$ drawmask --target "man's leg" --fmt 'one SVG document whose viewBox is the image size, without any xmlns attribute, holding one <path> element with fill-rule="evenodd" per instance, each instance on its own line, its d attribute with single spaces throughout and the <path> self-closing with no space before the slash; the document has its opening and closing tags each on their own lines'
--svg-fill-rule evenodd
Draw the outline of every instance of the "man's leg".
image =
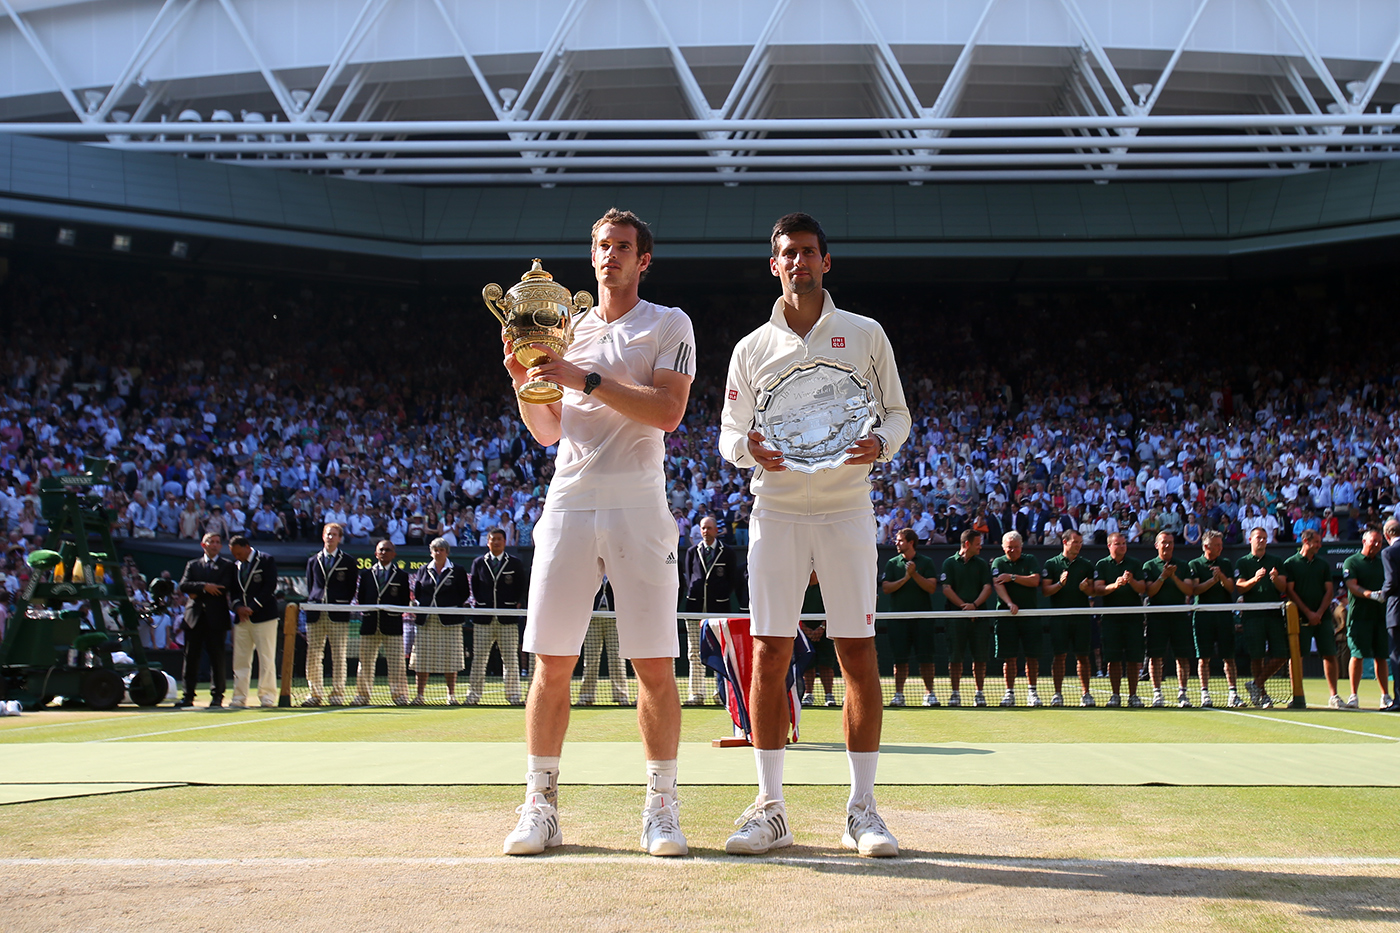
<svg viewBox="0 0 1400 933">
<path fill-rule="evenodd" d="M 347 668 L 346 661 L 348 650 L 349 622 L 331 622 L 330 627 L 330 646 L 332 661 L 332 689 L 329 701 L 333 704 L 340 704 L 344 702 Z"/>
<path fill-rule="evenodd" d="M 307 623 L 307 649 L 305 663 L 305 671 L 309 692 L 309 696 L 303 705 L 310 706 L 320 706 L 324 701 L 324 685 L 323 680 L 324 654 L 330 623 L 318 619 Z"/>
<path fill-rule="evenodd" d="M 233 660 L 234 682 L 230 706 L 234 708 L 246 706 L 250 686 L 254 644 L 252 622 L 242 621 L 233 626 Z"/>
<path fill-rule="evenodd" d="M 402 648 L 402 636 L 388 635 L 384 637 L 384 650 L 391 700 L 397 704 L 405 704 L 409 701 L 405 657 Z"/>
<path fill-rule="evenodd" d="M 680 829 L 677 790 L 677 758 L 681 719 L 681 704 L 675 676 L 675 660 L 671 657 L 633 658 L 631 662 L 638 681 L 637 713 L 639 729 L 646 758 L 647 776 L 647 796 L 643 816 L 642 846 L 650 854 L 660 856 L 677 856 L 688 854 L 687 842 Z"/>
<path fill-rule="evenodd" d="M 898 845 L 875 809 L 874 788 L 881 739 L 883 708 L 877 654 L 873 637 L 834 639 L 847 691 L 844 712 L 844 727 L 851 781 L 846 830 L 842 838 L 843 845 L 866 856 L 888 857 L 898 855 Z"/>
<path fill-rule="evenodd" d="M 503 680 L 507 701 L 514 706 L 522 702 L 519 656 L 519 627 L 512 621 L 496 620 L 491 623 L 490 628 L 501 654 L 503 669 Z"/>
<path fill-rule="evenodd" d="M 386 642 L 386 637 L 376 633 L 360 636 L 359 663 L 356 679 L 356 693 L 352 701 L 352 705 L 365 705 L 369 703 L 374 683 L 378 655 L 382 646 L 386 657 L 386 662 L 390 663 L 394 653 L 394 647 Z"/>
<path fill-rule="evenodd" d="M 700 705 L 705 702 L 705 692 L 704 685 L 705 671 L 701 655 L 701 643 L 703 620 L 691 619 L 685 621 L 687 635 L 688 685 L 687 704 Z"/>
<path fill-rule="evenodd" d="M 254 645 L 258 662 L 258 694 L 260 705 L 267 707 L 275 706 L 279 695 L 279 678 L 276 657 L 277 636 L 280 625 L 278 620 L 274 619 L 252 624 Z"/>
<path fill-rule="evenodd" d="M 484 692 L 484 679 L 492 641 L 491 625 L 470 623 L 472 630 L 472 658 L 468 690 L 466 697 L 466 703 L 474 704 L 480 701 Z M 503 659 L 503 669 L 510 665 Z"/>
<path fill-rule="evenodd" d="M 227 636 L 225 632 L 219 632 L 206 637 L 205 648 L 209 658 L 211 677 L 211 706 L 222 706 L 227 684 L 227 677 L 226 670 L 228 666 L 227 653 L 225 647 L 225 643 Z"/>
<path fill-rule="evenodd" d="M 571 680 L 577 657 L 538 654 L 526 709 L 526 738 L 527 758 L 526 803 L 516 829 L 506 837 L 502 851 L 508 855 L 538 854 L 547 848 L 561 845 L 563 841 L 557 814 L 557 797 L 560 755 L 569 720 Z"/>
<path fill-rule="evenodd" d="M 182 681 L 183 693 L 181 705 L 188 706 L 192 704 L 199 678 L 200 659 L 203 653 L 203 629 L 200 624 L 193 629 L 184 629 L 184 648 Z"/>
</svg>

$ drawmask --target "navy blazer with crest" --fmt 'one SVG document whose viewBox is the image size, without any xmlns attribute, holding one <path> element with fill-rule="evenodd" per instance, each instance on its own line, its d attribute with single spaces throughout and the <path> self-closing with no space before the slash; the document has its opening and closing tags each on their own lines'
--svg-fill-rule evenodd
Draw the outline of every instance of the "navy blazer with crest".
<svg viewBox="0 0 1400 933">
<path fill-rule="evenodd" d="M 410 578 L 408 573 L 399 566 L 391 564 L 388 572 L 381 583 L 376 572 L 381 568 L 377 560 L 370 567 L 360 572 L 359 593 L 361 603 L 408 606 L 410 601 Z M 389 636 L 401 636 L 403 631 L 403 613 L 388 611 L 365 611 L 362 615 L 360 636 L 379 634 Z"/>
<path fill-rule="evenodd" d="M 323 551 L 318 551 L 308 559 L 306 573 L 309 601 L 316 603 L 350 604 L 356 596 L 359 579 L 359 573 L 356 560 L 340 548 L 328 569 L 322 559 Z M 333 612 L 328 614 L 332 622 L 349 622 L 349 613 Z M 320 612 L 311 615 L 319 617 Z"/>
<path fill-rule="evenodd" d="M 265 622 L 279 617 L 276 593 L 278 576 L 275 559 L 270 555 L 254 549 L 246 567 L 240 567 L 235 563 L 235 581 L 232 590 L 232 606 L 235 611 L 234 622 L 238 624 L 237 609 L 245 606 L 253 609 L 249 622 Z"/>
</svg>

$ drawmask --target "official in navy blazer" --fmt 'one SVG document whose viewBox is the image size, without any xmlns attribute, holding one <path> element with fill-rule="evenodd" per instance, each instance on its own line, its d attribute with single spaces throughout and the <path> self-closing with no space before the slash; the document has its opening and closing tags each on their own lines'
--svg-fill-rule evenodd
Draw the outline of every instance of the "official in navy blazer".
<svg viewBox="0 0 1400 933">
<path fill-rule="evenodd" d="M 1380 557 L 1384 574 L 1384 581 L 1380 594 L 1385 601 L 1386 623 L 1389 640 L 1391 674 L 1392 678 L 1391 704 L 1386 710 L 1400 713 L 1400 520 L 1392 518 L 1384 523 L 1383 532 L 1388 545 L 1381 552 Z"/>
<path fill-rule="evenodd" d="M 329 698 L 329 705 L 342 705 L 344 701 L 346 677 L 346 659 L 350 614 L 346 612 L 315 611 L 308 614 L 306 672 L 310 696 L 303 702 L 303 706 L 320 706 L 327 702 L 323 681 L 324 654 L 326 643 L 330 643 L 332 663 L 332 688 Z M 306 573 L 309 600 L 314 603 L 349 604 L 356 598 L 359 574 L 355 559 L 339 548 L 345 531 L 339 523 L 327 523 L 323 529 L 323 549 L 308 559 Z"/>
<path fill-rule="evenodd" d="M 521 705 L 519 634 L 524 621 L 522 616 L 472 616 L 473 642 L 470 682 L 465 701 L 470 706 L 482 700 L 486 668 L 492 644 L 497 646 L 502 659 L 504 687 L 507 703 Z M 505 552 L 506 536 L 502 528 L 492 528 L 488 533 L 488 553 L 474 559 L 470 574 L 472 602 L 476 608 L 523 609 L 528 591 L 528 572 L 520 558 Z"/>
<path fill-rule="evenodd" d="M 278 578 L 275 560 L 271 555 L 255 550 L 247 536 L 237 535 L 230 539 L 230 549 L 235 561 L 235 580 L 232 590 L 232 605 L 234 613 L 233 646 L 234 687 L 230 708 L 243 708 L 247 706 L 254 652 L 258 661 L 258 699 L 263 708 L 276 708 L 279 690 L 276 657 L 278 622 L 280 616 L 276 594 Z"/>
<path fill-rule="evenodd" d="M 467 617 L 462 614 L 438 614 L 430 609 L 468 606 L 471 594 L 468 571 L 454 565 L 449 556 L 449 545 L 443 537 L 432 539 L 429 545 L 432 560 L 416 572 L 411 581 L 414 605 L 429 610 L 415 614 L 417 631 L 409 663 L 416 675 L 417 693 L 411 705 L 425 704 L 425 690 L 430 674 L 439 673 L 445 675 L 448 705 L 458 705 L 455 689 L 458 672 L 464 668 L 464 636 L 462 627 Z"/>
<path fill-rule="evenodd" d="M 374 682 L 378 654 L 382 651 L 385 657 L 391 697 L 396 706 L 409 703 L 403 646 L 403 612 L 372 610 L 363 612 L 360 630 L 359 667 L 356 680 L 356 696 L 350 701 L 353 706 L 368 705 Z M 409 574 L 396 563 L 396 547 L 387 537 L 376 544 L 374 565 L 360 572 L 359 601 L 362 605 L 387 605 L 409 607 L 411 592 Z"/>
<path fill-rule="evenodd" d="M 204 556 L 187 563 L 179 584 L 179 589 L 189 597 L 184 616 L 184 696 L 174 705 L 178 707 L 192 707 L 198 677 L 201 654 L 208 654 L 211 671 L 211 693 L 210 708 L 221 708 L 226 685 L 226 666 L 225 641 L 230 625 L 229 597 L 233 582 L 233 562 L 220 555 L 223 539 L 217 533 L 204 535 L 201 541 Z"/>
</svg>

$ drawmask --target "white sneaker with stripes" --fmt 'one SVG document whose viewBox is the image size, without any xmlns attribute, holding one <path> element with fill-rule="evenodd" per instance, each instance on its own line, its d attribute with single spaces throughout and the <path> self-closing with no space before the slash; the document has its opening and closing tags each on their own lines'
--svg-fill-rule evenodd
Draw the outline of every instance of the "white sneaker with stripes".
<svg viewBox="0 0 1400 933">
<path fill-rule="evenodd" d="M 519 820 L 515 828 L 504 840 L 503 851 L 505 855 L 527 855 L 540 854 L 547 848 L 562 845 L 563 841 L 556 808 L 550 802 L 543 791 L 529 793 L 525 803 L 518 808 Z"/>
<path fill-rule="evenodd" d="M 760 796 L 734 823 L 740 828 L 727 839 L 725 849 L 728 854 L 743 855 L 760 855 L 773 849 L 792 845 L 793 839 L 782 800 L 769 800 Z"/>
<path fill-rule="evenodd" d="M 642 815 L 642 826 L 641 845 L 644 851 L 653 856 L 683 856 L 688 854 L 687 840 L 679 825 L 679 800 L 674 797 L 667 798 L 661 794 L 649 793 Z"/>
<path fill-rule="evenodd" d="M 849 806 L 846 827 L 841 843 L 845 848 L 857 851 L 860 855 L 868 857 L 893 857 L 899 854 L 898 844 L 877 812 L 873 798 L 868 798 Z"/>
</svg>

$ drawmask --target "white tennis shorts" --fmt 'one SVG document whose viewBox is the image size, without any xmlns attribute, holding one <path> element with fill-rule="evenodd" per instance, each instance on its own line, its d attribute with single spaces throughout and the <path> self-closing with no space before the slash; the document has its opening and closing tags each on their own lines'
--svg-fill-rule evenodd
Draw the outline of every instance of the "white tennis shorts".
<svg viewBox="0 0 1400 933">
<path fill-rule="evenodd" d="M 834 521 L 822 521 L 820 516 L 800 516 L 766 510 L 754 511 L 750 526 L 749 565 L 752 633 L 765 636 L 796 635 L 803 597 L 812 571 L 817 573 L 827 616 L 827 635 L 838 638 L 859 638 L 875 636 L 877 556 L 873 512 L 844 512 Z"/>
<path fill-rule="evenodd" d="M 523 649 L 531 653 L 558 656 L 579 655 L 593 611 L 593 602 L 606 572 L 614 594 L 620 652 L 626 658 L 676 657 L 680 653 L 676 617 L 679 589 L 676 521 L 666 507 L 653 507 L 575 511 L 545 509 L 534 530 L 534 551 Z"/>
</svg>

